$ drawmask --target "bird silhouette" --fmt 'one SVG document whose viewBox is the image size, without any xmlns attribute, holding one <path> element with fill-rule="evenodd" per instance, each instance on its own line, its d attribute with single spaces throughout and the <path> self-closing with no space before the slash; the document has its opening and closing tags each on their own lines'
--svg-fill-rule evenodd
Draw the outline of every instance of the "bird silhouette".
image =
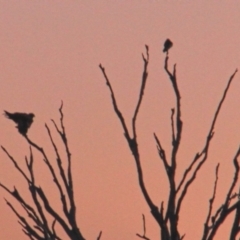
<svg viewBox="0 0 240 240">
<path fill-rule="evenodd" d="M 173 45 L 173 44 L 170 39 L 167 39 L 164 44 L 164 47 L 163 52 L 168 52 L 168 51 Z"/>
<path fill-rule="evenodd" d="M 9 113 L 8 111 L 4 111 L 4 115 L 9 119 L 13 120 L 17 125 L 16 127 L 21 135 L 26 135 L 28 130 L 33 122 L 33 119 L 35 115 L 32 113 L 26 114 L 28 113 L 17 113 L 19 112 L 13 113 Z"/>
</svg>

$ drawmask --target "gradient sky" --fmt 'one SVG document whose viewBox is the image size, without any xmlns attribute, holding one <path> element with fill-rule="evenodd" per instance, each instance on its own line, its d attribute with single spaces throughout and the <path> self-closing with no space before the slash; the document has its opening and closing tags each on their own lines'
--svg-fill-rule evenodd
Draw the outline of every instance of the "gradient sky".
<svg viewBox="0 0 240 240">
<path fill-rule="evenodd" d="M 150 51 L 149 76 L 143 102 L 140 111 L 137 124 L 139 144 L 146 185 L 156 205 L 166 198 L 168 183 L 160 160 L 157 154 L 152 132 L 156 132 L 169 154 L 171 141 L 170 114 L 175 102 L 171 85 L 163 69 L 164 57 L 162 50 L 165 39 L 169 38 L 175 43 L 170 52 L 170 65 L 177 63 L 178 84 L 181 92 L 182 100 L 183 137 L 178 162 L 179 168 L 177 179 L 181 178 L 184 168 L 188 165 L 195 154 L 202 149 L 215 109 L 230 76 L 240 65 L 240 23 L 239 18 L 240 2 L 235 0 L 194 0 L 111 0 L 94 1 L 90 0 L 58 1 L 40 0 L 0 0 L 0 79 L 1 83 L 0 110 L 34 112 L 37 117 L 29 132 L 29 138 L 43 146 L 52 157 L 51 148 L 44 125 L 53 118 L 58 120 L 58 109 L 62 99 L 64 103 L 65 124 L 73 157 L 73 173 L 79 224 L 81 231 L 86 239 L 96 239 L 99 231 L 103 231 L 102 239 L 107 240 L 138 239 L 135 234 L 142 233 L 142 212 L 146 217 L 148 238 L 159 239 L 159 230 L 151 215 L 138 186 L 137 176 L 134 162 L 123 135 L 123 131 L 111 105 L 110 95 L 98 66 L 100 62 L 105 68 L 114 89 L 119 106 L 129 127 L 136 102 L 140 85 L 143 65 L 141 54 L 145 52 L 145 43 L 149 46 Z M 182 206 L 182 213 L 179 226 L 181 234 L 186 233 L 185 239 L 199 239 L 203 229 L 203 223 L 207 213 L 208 201 L 212 194 L 215 166 L 220 161 L 219 185 L 214 210 L 220 205 L 232 179 L 233 170 L 232 159 L 240 143 L 240 118 L 239 101 L 240 78 L 238 72 L 232 85 L 216 126 L 208 160 L 200 172 Z M 0 144 L 7 148 L 24 169 L 24 156 L 28 154 L 28 145 L 16 130 L 13 123 L 1 116 L 0 121 Z M 14 215 L 6 205 L 3 197 L 12 198 L 0 189 L 0 239 L 26 239 Z M 27 197 L 26 185 L 5 155 L 0 151 L 1 166 L 0 171 L 0 181 L 9 187 L 18 186 Z M 58 201 L 55 197 L 51 178 L 45 168 L 39 155 L 35 153 L 35 160 L 39 185 L 44 186 L 56 205 Z M 229 230 L 227 226 L 219 233 L 219 239 L 227 239 Z"/>
</svg>

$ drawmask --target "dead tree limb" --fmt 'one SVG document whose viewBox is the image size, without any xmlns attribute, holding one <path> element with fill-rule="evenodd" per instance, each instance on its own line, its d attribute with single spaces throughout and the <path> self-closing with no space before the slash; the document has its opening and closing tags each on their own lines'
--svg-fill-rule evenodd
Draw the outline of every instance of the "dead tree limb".
<svg viewBox="0 0 240 240">
<path fill-rule="evenodd" d="M 147 237 L 146 234 L 146 225 L 145 218 L 144 214 L 142 214 L 143 224 L 143 234 L 142 235 L 137 233 L 136 236 L 138 236 L 138 237 L 146 240 L 150 240 L 151 239 Z"/>
<path fill-rule="evenodd" d="M 234 189 L 236 186 L 239 175 L 239 166 L 238 159 L 240 155 L 240 147 L 239 147 L 233 159 L 233 164 L 235 168 L 235 171 L 233 179 L 226 196 L 224 203 L 220 206 L 216 212 L 212 217 L 213 222 L 211 227 L 205 228 L 204 229 L 202 240 L 213 240 L 219 228 L 223 223 L 228 216 L 234 211 L 235 211 L 235 217 L 230 236 L 230 240 L 235 240 L 235 238 L 239 231 L 239 198 L 239 194 L 235 193 L 233 193 Z M 231 205 L 231 201 L 234 199 L 238 199 L 235 203 Z"/>
<path fill-rule="evenodd" d="M 119 119 L 123 129 L 125 137 L 128 143 L 130 149 L 133 155 L 136 165 L 138 175 L 139 185 L 145 199 L 150 209 L 153 216 L 161 228 L 162 230 L 163 239 L 169 240 L 170 235 L 167 226 L 162 216 L 157 207 L 153 202 L 145 186 L 143 178 L 143 174 L 139 152 L 138 148 L 137 139 L 136 122 L 138 113 L 142 102 L 148 74 L 149 53 L 149 49 L 146 44 L 146 58 L 143 54 L 142 56 L 144 64 L 142 77 L 141 82 L 141 86 L 137 103 L 132 119 L 132 137 L 131 137 L 123 116 L 117 105 L 114 93 L 111 84 L 107 75 L 104 67 L 100 64 L 99 66 L 105 79 L 110 92 L 113 106 L 115 112 Z"/>
<path fill-rule="evenodd" d="M 67 236 L 72 240 L 85 240 L 77 224 L 76 217 L 76 205 L 75 207 L 71 163 L 71 154 L 68 145 L 67 137 L 63 121 L 64 119 L 64 115 L 62 110 L 63 106 L 62 102 L 59 109 L 60 117 L 60 127 L 57 126 L 56 122 L 52 120 L 55 129 L 59 135 L 66 153 L 67 163 L 67 170 L 64 169 L 62 165 L 64 158 L 60 155 L 59 150 L 53 139 L 50 128 L 45 124 L 46 129 L 55 154 L 56 164 L 57 162 L 57 167 L 55 170 L 52 164 L 52 160 L 48 158 L 45 150 L 34 142 L 26 135 L 25 138 L 30 147 L 30 152 L 29 161 L 26 156 L 26 164 L 28 173 L 24 172 L 19 166 L 17 162 L 2 145 L 2 149 L 13 163 L 17 170 L 27 182 L 34 206 L 34 208 L 24 199 L 16 188 L 12 191 L 5 186 L 4 184 L 0 183 L 0 186 L 17 200 L 25 211 L 30 219 L 34 222 L 34 225 L 30 224 L 28 220 L 21 215 L 17 211 L 10 202 L 6 200 L 8 205 L 18 218 L 24 232 L 30 239 L 39 240 L 62 240 L 57 234 L 55 230 L 55 225 L 57 224 L 62 227 Z M 33 149 L 37 151 L 41 154 L 44 163 L 52 177 L 59 194 L 59 198 L 62 206 L 63 218 L 61 215 L 55 208 L 54 204 L 52 204 L 42 187 L 38 186 L 37 181 L 35 178 L 34 169 L 34 158 L 32 150 Z M 49 219 L 52 219 L 51 224 L 49 223 Z"/>
<path fill-rule="evenodd" d="M 137 141 L 136 121 L 143 97 L 144 92 L 148 75 L 149 51 L 148 47 L 146 45 L 146 57 L 143 55 L 144 66 L 139 96 L 132 120 L 132 134 L 130 134 L 122 114 L 117 105 L 112 86 L 103 66 L 100 64 L 99 66 L 105 79 L 111 95 L 113 107 L 116 114 L 119 119 L 123 129 L 125 137 L 135 160 L 138 176 L 140 189 L 155 219 L 158 223 L 161 229 L 161 240 L 179 240 L 184 238 L 185 234 L 180 236 L 178 228 L 179 215 L 180 213 L 182 203 L 187 193 L 189 188 L 197 177 L 197 174 L 207 159 L 210 143 L 214 133 L 214 128 L 221 109 L 226 97 L 232 81 L 237 71 L 234 72 L 230 78 L 215 112 L 205 144 L 201 152 L 196 154 L 190 164 L 186 169 L 179 183 L 177 183 L 175 178 L 177 167 L 177 156 L 181 141 L 183 122 L 181 118 L 181 97 L 177 82 L 176 65 L 175 63 L 171 72 L 169 69 L 168 64 L 169 56 L 167 50 L 164 64 L 164 68 L 171 82 L 176 102 L 175 107 L 171 109 L 171 127 L 172 143 L 171 156 L 168 158 L 160 140 L 154 132 L 154 136 L 156 143 L 159 156 L 163 163 L 170 186 L 166 210 L 164 215 L 163 201 L 162 200 L 160 210 L 156 207 L 148 193 L 143 180 L 143 175 L 140 158 Z M 213 202 L 215 197 L 216 191 L 217 181 L 216 179 L 213 196 L 211 201 Z M 212 204 L 211 204 L 207 221 L 208 224 L 212 209 Z M 220 210 L 218 214 L 222 214 Z"/>
</svg>

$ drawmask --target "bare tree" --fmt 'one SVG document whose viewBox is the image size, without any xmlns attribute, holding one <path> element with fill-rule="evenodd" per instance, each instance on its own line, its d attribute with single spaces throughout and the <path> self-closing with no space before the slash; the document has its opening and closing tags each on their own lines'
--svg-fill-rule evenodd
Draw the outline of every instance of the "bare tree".
<svg viewBox="0 0 240 240">
<path fill-rule="evenodd" d="M 15 214 L 22 229 L 28 239 L 35 240 L 59 240 L 63 239 L 55 227 L 62 228 L 69 240 L 85 240 L 76 219 L 76 205 L 74 199 L 74 192 L 72 174 L 72 160 L 64 124 L 63 104 L 59 107 L 60 119 L 60 128 L 53 119 L 53 126 L 61 140 L 66 156 L 64 158 L 60 153 L 60 147 L 56 144 L 51 131 L 47 124 L 45 125 L 55 156 L 57 167 L 54 167 L 53 160 L 48 157 L 43 147 L 40 146 L 31 140 L 25 133 L 23 136 L 29 145 L 29 157 L 25 157 L 27 171 L 24 171 L 5 147 L 1 147 L 18 172 L 26 182 L 31 198 L 31 203 L 24 198 L 22 193 L 15 186 L 12 191 L 4 184 L 0 182 L 0 186 L 14 198 L 20 205 L 28 217 L 23 216 L 12 203 L 6 199 L 6 203 Z M 143 179 L 143 171 L 139 152 L 136 123 L 145 90 L 148 77 L 149 53 L 149 49 L 146 44 L 146 55 L 142 54 L 143 64 L 143 71 L 139 95 L 135 109 L 132 118 L 132 124 L 130 130 L 127 126 L 124 118 L 117 104 L 114 92 L 105 70 L 101 63 L 99 66 L 105 79 L 110 92 L 114 110 L 122 126 L 127 143 L 135 161 L 139 185 L 140 189 L 153 217 L 159 226 L 161 231 L 160 240 L 180 240 L 184 239 L 185 234 L 180 233 L 178 226 L 181 212 L 182 204 L 189 190 L 196 178 L 200 170 L 208 158 L 210 144 L 213 138 L 215 125 L 231 84 L 237 72 L 237 69 L 230 77 L 226 87 L 216 109 L 205 141 L 203 145 L 193 158 L 181 177 L 180 181 L 176 181 L 177 166 L 179 159 L 177 158 L 181 140 L 183 125 L 181 114 L 181 97 L 177 82 L 176 63 L 171 72 L 168 67 L 169 53 L 172 43 L 166 47 L 166 55 L 164 63 L 164 68 L 172 86 L 173 91 L 175 95 L 176 106 L 171 110 L 170 118 L 172 142 L 171 149 L 171 156 L 167 156 L 166 152 L 157 134 L 153 134 L 159 156 L 163 164 L 169 184 L 169 192 L 166 204 L 161 198 L 157 203 L 153 201 Z M 219 164 L 216 166 L 215 179 L 212 196 L 209 200 L 209 207 L 205 222 L 203 224 L 202 240 L 209 240 L 214 239 L 218 230 L 229 216 L 235 214 L 234 220 L 232 226 L 229 236 L 230 240 L 236 239 L 240 229 L 240 209 L 239 192 L 234 191 L 238 182 L 239 168 L 238 160 L 240 153 L 240 146 L 233 158 L 233 165 L 235 169 L 233 179 L 226 194 L 224 202 L 218 207 L 216 212 L 213 212 L 213 206 L 217 192 Z M 61 212 L 52 204 L 44 189 L 39 186 L 34 169 L 34 156 L 35 152 L 40 153 L 57 190 L 61 206 Z M 146 232 L 146 220 L 143 214 L 143 234 L 136 233 L 136 236 L 142 239 L 150 240 Z M 100 240 L 102 236 L 101 230 L 96 240 Z M 62 167 L 65 160 L 66 162 L 67 168 Z"/>
<path fill-rule="evenodd" d="M 75 240 L 85 240 L 77 224 L 76 217 L 76 207 L 74 199 L 74 194 L 71 163 L 72 160 L 66 133 L 63 121 L 64 117 L 62 109 L 63 103 L 59 109 L 60 115 L 60 127 L 57 126 L 56 122 L 52 120 L 53 125 L 63 144 L 66 154 L 66 160 L 61 154 L 52 136 L 51 131 L 47 124 L 45 124 L 46 129 L 54 151 L 57 165 L 57 169 L 54 169 L 52 163 L 52 159 L 50 160 L 43 148 L 39 146 L 31 140 L 29 139 L 27 135 L 23 135 L 30 147 L 30 152 L 29 157 L 25 157 L 25 161 L 27 169 L 27 173 L 22 169 L 17 162 L 3 146 L 1 146 L 2 149 L 13 163 L 15 168 L 25 180 L 29 188 L 29 190 L 33 204 L 31 204 L 23 198 L 21 193 L 15 186 L 12 191 L 0 182 L 0 186 L 16 199 L 28 216 L 28 218 L 24 217 L 9 201 L 5 199 L 7 204 L 16 215 L 24 233 L 32 240 L 60 240 L 62 239 L 56 229 L 56 225 L 61 227 L 68 237 L 68 239 Z M 34 160 L 33 149 L 40 153 L 47 168 L 52 177 L 59 194 L 58 198 L 62 207 L 62 213 L 58 212 L 53 204 L 51 204 L 43 188 L 38 186 L 34 171 Z M 63 169 L 63 162 L 67 161 L 67 168 Z M 102 236 L 100 232 L 98 239 Z M 64 218 L 60 216 L 63 214 Z"/>
<path fill-rule="evenodd" d="M 120 122 L 124 132 L 125 137 L 136 164 L 139 186 L 152 215 L 158 224 L 161 231 L 160 240 L 177 240 L 184 239 L 185 234 L 180 234 L 178 226 L 181 208 L 183 202 L 190 187 L 196 178 L 201 168 L 208 158 L 208 154 L 211 141 L 214 135 L 214 128 L 221 109 L 237 70 L 230 77 L 222 97 L 219 102 L 215 112 L 204 144 L 200 151 L 196 153 L 189 165 L 185 170 L 180 182 L 176 181 L 177 164 L 179 161 L 177 155 L 181 141 L 183 121 L 181 115 L 181 97 L 179 88 L 177 82 L 176 65 L 175 63 L 171 72 L 168 67 L 169 53 L 169 49 L 172 44 L 166 49 L 166 55 L 164 63 L 164 68 L 172 86 L 175 97 L 176 105 L 171 111 L 171 118 L 170 116 L 172 141 L 171 150 L 171 157 L 167 156 L 165 150 L 156 134 L 153 134 L 160 159 L 161 159 L 164 167 L 169 184 L 169 191 L 167 203 L 165 203 L 160 198 L 158 203 L 154 203 L 145 185 L 143 178 L 143 172 L 141 164 L 141 157 L 139 153 L 136 124 L 138 114 L 142 102 L 148 76 L 149 52 L 149 48 L 146 44 L 146 55 L 142 54 L 143 64 L 143 71 L 138 100 L 132 118 L 132 124 L 130 130 L 127 126 L 124 118 L 118 106 L 113 89 L 104 67 L 100 64 L 99 66 L 105 79 L 111 95 L 112 103 L 115 112 Z M 219 163 L 216 168 L 216 178 L 212 197 L 209 201 L 209 208 L 203 228 L 202 240 L 213 240 L 217 231 L 231 213 L 235 213 L 235 217 L 230 235 L 230 240 L 235 240 L 240 230 L 240 208 L 239 193 L 234 192 L 237 183 L 239 172 L 239 167 L 238 158 L 240 154 L 240 147 L 233 158 L 233 163 L 235 170 L 234 177 L 226 195 L 225 200 L 215 213 L 212 212 L 213 205 L 215 198 L 217 187 Z M 149 239 L 146 235 L 145 219 L 143 216 L 143 235 L 137 234 L 138 238 Z M 161 201 L 160 208 L 157 207 Z M 166 210 L 164 208 L 165 204 Z"/>
</svg>

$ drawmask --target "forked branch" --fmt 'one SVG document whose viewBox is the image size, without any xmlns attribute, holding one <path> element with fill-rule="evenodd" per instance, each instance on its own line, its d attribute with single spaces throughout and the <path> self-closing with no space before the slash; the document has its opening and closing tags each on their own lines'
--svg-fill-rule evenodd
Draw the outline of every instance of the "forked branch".
<svg viewBox="0 0 240 240">
<path fill-rule="evenodd" d="M 20 168 L 17 162 L 7 151 L 3 146 L 2 149 L 13 163 L 18 172 L 21 174 L 28 184 L 29 189 L 35 208 L 26 202 L 16 188 L 12 191 L 4 185 L 0 183 L 0 186 L 15 198 L 21 205 L 26 212 L 29 218 L 33 220 L 35 226 L 33 226 L 21 215 L 17 212 L 11 203 L 7 201 L 8 206 L 9 206 L 18 218 L 25 234 L 31 239 L 38 240 L 47 239 L 56 240 L 60 240 L 62 239 L 56 235 L 55 226 L 57 224 L 62 227 L 67 236 L 72 240 L 84 240 L 76 221 L 76 209 L 74 199 L 71 166 L 71 154 L 69 148 L 63 120 L 64 116 L 62 110 L 63 102 L 59 110 L 60 114 L 60 128 L 58 128 L 54 120 L 52 120 L 56 130 L 60 136 L 67 156 L 67 171 L 62 167 L 63 158 L 59 152 L 60 152 L 54 141 L 49 127 L 45 125 L 48 135 L 56 156 L 57 172 L 54 168 L 44 149 L 29 139 L 26 134 L 25 138 L 30 147 L 30 152 L 29 161 L 26 156 L 26 163 L 28 174 Z M 43 158 L 43 162 L 47 167 L 53 179 L 53 181 L 59 193 L 59 197 L 62 205 L 63 214 L 61 214 L 55 209 L 55 205 L 51 203 L 43 188 L 39 187 L 35 178 L 34 170 L 34 159 L 32 151 L 32 148 L 39 152 Z M 52 219 L 52 223 L 49 225 L 49 219 Z"/>
<path fill-rule="evenodd" d="M 233 79 L 238 70 L 236 69 L 235 71 L 229 79 L 229 80 L 225 89 L 222 97 L 219 103 L 216 111 L 213 118 L 211 125 L 206 141 L 205 145 L 202 150 L 201 153 L 197 153 L 194 159 L 191 163 L 189 167 L 186 169 L 182 179 L 177 189 L 179 191 L 184 182 L 191 170 L 195 163 L 199 162 L 198 163 L 190 178 L 187 181 L 184 186 L 177 203 L 177 213 L 179 213 L 181 206 L 183 200 L 188 190 L 188 189 L 196 177 L 198 172 L 207 159 L 208 155 L 208 152 L 211 140 L 214 134 L 214 128 L 221 109 L 228 92 L 229 89 Z"/>
<path fill-rule="evenodd" d="M 144 214 L 142 214 L 143 226 L 143 234 L 142 235 L 137 233 L 136 236 L 137 236 L 142 239 L 149 240 L 151 239 L 147 237 L 146 234 L 146 225 L 145 218 Z"/>
<path fill-rule="evenodd" d="M 156 220 L 161 226 L 162 228 L 167 229 L 164 221 L 162 216 L 159 212 L 157 207 L 153 202 L 149 195 L 145 186 L 143 178 L 143 174 L 141 164 L 137 141 L 136 124 L 137 116 L 142 102 L 147 79 L 148 75 L 149 51 L 149 49 L 147 45 L 146 44 L 146 57 L 142 54 L 144 64 L 143 75 L 142 74 L 141 86 L 137 103 L 133 116 L 132 121 L 132 137 L 131 137 L 123 116 L 117 105 L 117 103 L 115 97 L 114 92 L 109 79 L 105 71 L 105 68 L 100 64 L 99 66 L 102 72 L 105 79 L 110 92 L 113 106 L 115 112 L 120 121 L 121 125 L 122 125 L 125 137 L 128 143 L 130 149 L 134 157 L 137 169 L 139 184 L 140 187 L 144 197 L 147 203 L 150 208 L 153 215 Z M 169 235 L 167 231 L 165 235 Z"/>
</svg>

